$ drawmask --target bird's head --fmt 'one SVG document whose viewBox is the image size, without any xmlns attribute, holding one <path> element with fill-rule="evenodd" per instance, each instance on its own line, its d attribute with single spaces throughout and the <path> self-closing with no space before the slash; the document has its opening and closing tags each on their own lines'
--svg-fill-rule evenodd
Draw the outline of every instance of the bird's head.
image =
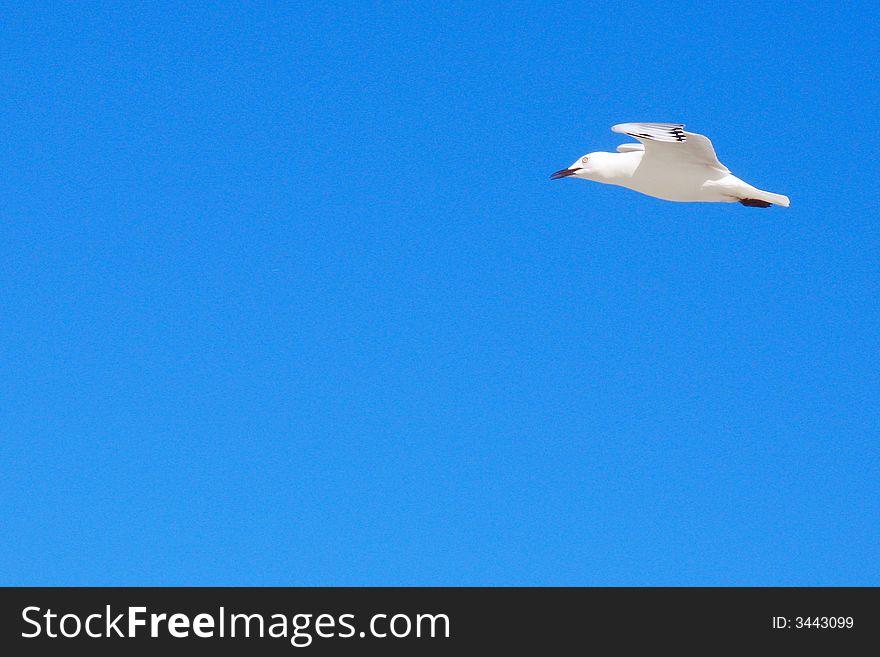
<svg viewBox="0 0 880 657">
<path fill-rule="evenodd" d="M 556 172 L 551 175 L 550 179 L 555 180 L 567 177 L 574 177 L 589 180 L 596 180 L 603 177 L 604 166 L 607 156 L 614 154 L 602 152 L 595 152 L 584 155 L 567 168 Z"/>
</svg>

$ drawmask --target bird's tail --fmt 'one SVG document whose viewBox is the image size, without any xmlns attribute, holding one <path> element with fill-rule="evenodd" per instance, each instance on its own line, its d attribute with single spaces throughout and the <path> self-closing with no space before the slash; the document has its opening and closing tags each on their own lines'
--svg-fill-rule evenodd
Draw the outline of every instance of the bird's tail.
<svg viewBox="0 0 880 657">
<path fill-rule="evenodd" d="M 773 193 L 761 190 L 755 189 L 752 194 L 752 198 L 775 205 L 786 207 L 789 207 L 790 201 L 787 196 Z"/>
</svg>

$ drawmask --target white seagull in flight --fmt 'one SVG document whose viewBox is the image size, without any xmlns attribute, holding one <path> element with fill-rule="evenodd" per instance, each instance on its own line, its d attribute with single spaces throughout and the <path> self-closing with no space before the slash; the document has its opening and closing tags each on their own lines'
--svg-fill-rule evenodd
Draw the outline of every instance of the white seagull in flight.
<svg viewBox="0 0 880 657">
<path fill-rule="evenodd" d="M 572 177 L 625 187 L 650 196 L 676 202 L 737 202 L 751 207 L 789 206 L 789 197 L 758 189 L 736 177 L 718 160 L 711 141 L 703 135 L 683 131 L 684 124 L 642 123 L 625 123 L 612 126 L 612 132 L 627 134 L 640 142 L 618 145 L 618 153 L 594 152 L 581 157 L 570 166 L 551 175 L 551 179 Z"/>
</svg>

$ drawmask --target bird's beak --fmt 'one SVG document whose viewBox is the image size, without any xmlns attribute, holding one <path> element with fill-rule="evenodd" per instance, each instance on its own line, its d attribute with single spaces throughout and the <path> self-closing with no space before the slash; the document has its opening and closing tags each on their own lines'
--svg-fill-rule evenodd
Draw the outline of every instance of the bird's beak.
<svg viewBox="0 0 880 657">
<path fill-rule="evenodd" d="M 576 173 L 581 169 L 563 169 L 552 174 L 550 177 L 551 180 L 555 180 L 574 175 Z"/>
</svg>

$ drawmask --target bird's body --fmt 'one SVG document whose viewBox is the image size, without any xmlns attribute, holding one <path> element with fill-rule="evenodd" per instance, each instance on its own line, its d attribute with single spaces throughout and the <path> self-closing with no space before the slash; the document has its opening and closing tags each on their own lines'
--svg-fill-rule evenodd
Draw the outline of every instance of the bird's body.
<svg viewBox="0 0 880 657">
<path fill-rule="evenodd" d="M 702 135 L 682 131 L 682 124 L 627 123 L 614 126 L 613 131 L 630 135 L 639 140 L 642 144 L 622 144 L 617 153 L 597 152 L 582 157 L 569 168 L 553 174 L 553 179 L 570 176 L 620 186 L 657 198 L 679 202 L 739 202 L 745 205 L 764 207 L 771 205 L 789 206 L 789 199 L 785 196 L 760 190 L 733 175 L 718 159 L 709 139 Z"/>
<path fill-rule="evenodd" d="M 686 162 L 658 162 L 645 157 L 644 150 L 620 153 L 606 153 L 613 161 L 609 163 L 609 174 L 597 177 L 598 181 L 621 186 L 654 197 L 675 202 L 731 202 L 746 198 L 757 198 L 762 194 L 766 194 L 728 172 Z"/>
</svg>

